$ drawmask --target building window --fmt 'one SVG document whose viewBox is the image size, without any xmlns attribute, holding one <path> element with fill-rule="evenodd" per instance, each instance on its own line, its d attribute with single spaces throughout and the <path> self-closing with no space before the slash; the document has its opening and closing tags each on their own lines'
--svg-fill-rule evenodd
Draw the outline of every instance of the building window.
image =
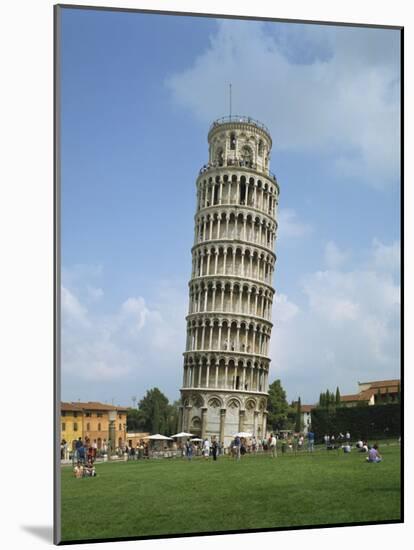
<svg viewBox="0 0 414 550">
<path fill-rule="evenodd" d="M 122 419 L 122 415 L 120 413 L 118 416 L 119 419 Z"/>
<path fill-rule="evenodd" d="M 87 417 L 91 417 L 91 413 L 89 412 L 88 412 L 84 415 Z"/>
<path fill-rule="evenodd" d="M 65 431 L 66 429 L 66 424 L 64 423 L 62 423 L 62 431 Z"/>
<path fill-rule="evenodd" d="M 101 423 L 98 423 L 98 431 L 101 431 Z"/>
<path fill-rule="evenodd" d="M 119 424 L 119 431 L 122 431 L 122 426 L 123 425 Z"/>
<path fill-rule="evenodd" d="M 236 138 L 234 133 L 233 132 L 230 136 L 230 148 L 231 150 L 235 150 L 236 146 Z"/>
<path fill-rule="evenodd" d="M 90 425 L 89 421 L 86 425 L 87 432 L 88 431 L 90 431 Z"/>
<path fill-rule="evenodd" d="M 101 413 L 97 413 L 97 417 L 100 418 L 104 417 L 103 416 L 103 414 Z"/>
<path fill-rule="evenodd" d="M 76 431 L 78 430 L 78 424 L 75 422 L 73 425 L 73 430 Z"/>
<path fill-rule="evenodd" d="M 65 411 L 61 411 L 61 415 L 63 418 L 66 414 L 66 412 Z"/>
</svg>

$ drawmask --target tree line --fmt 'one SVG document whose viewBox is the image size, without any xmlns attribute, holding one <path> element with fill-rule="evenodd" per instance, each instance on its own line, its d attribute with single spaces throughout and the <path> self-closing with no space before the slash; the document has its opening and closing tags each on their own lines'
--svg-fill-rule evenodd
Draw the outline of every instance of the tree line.
<svg viewBox="0 0 414 550">
<path fill-rule="evenodd" d="M 128 408 L 127 421 L 127 430 L 130 431 L 171 434 L 178 430 L 178 420 L 179 400 L 170 403 L 167 397 L 156 387 L 147 391 L 145 396 L 139 402 L 137 408 Z M 269 387 L 269 392 L 267 408 L 268 412 L 267 426 L 269 431 L 292 430 L 299 432 L 303 430 L 303 423 L 301 409 L 301 397 L 294 401 L 289 404 L 287 400 L 286 393 L 282 386 L 280 379 L 276 379 Z M 333 413 L 344 406 L 342 402 L 339 387 L 337 387 L 335 393 L 328 389 L 320 394 L 319 401 L 314 410 L 320 409 Z M 385 403 L 391 401 L 391 396 L 385 398 Z M 397 401 L 400 402 L 399 395 Z"/>
</svg>

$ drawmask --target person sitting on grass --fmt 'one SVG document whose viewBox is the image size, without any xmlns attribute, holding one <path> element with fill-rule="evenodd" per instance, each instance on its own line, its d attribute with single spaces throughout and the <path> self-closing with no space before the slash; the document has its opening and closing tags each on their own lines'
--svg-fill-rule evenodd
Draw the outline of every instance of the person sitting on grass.
<svg viewBox="0 0 414 550">
<path fill-rule="evenodd" d="M 84 474 L 83 467 L 80 461 L 78 461 L 76 466 L 75 466 L 73 470 L 73 474 L 75 478 L 82 478 Z"/>
<path fill-rule="evenodd" d="M 84 470 L 84 475 L 87 477 L 95 477 L 96 475 L 95 467 L 94 466 L 92 460 L 89 460 L 87 464 L 85 465 Z"/>
<path fill-rule="evenodd" d="M 382 456 L 379 454 L 378 449 L 378 445 L 374 444 L 372 448 L 369 449 L 368 455 L 366 459 L 369 462 L 377 463 L 382 461 Z"/>
</svg>

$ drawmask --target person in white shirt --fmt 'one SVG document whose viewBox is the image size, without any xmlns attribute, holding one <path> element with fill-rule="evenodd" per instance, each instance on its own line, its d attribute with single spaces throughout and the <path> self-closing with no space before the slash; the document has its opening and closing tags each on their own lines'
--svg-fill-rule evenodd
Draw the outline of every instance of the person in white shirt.
<svg viewBox="0 0 414 550">
<path fill-rule="evenodd" d="M 206 459 L 210 458 L 209 457 L 210 451 L 210 444 L 208 440 L 209 439 L 205 439 L 205 440 L 203 444 L 203 454 Z"/>
<path fill-rule="evenodd" d="M 277 457 L 277 439 L 273 433 L 272 432 L 270 439 L 270 448 L 272 458 Z"/>
</svg>

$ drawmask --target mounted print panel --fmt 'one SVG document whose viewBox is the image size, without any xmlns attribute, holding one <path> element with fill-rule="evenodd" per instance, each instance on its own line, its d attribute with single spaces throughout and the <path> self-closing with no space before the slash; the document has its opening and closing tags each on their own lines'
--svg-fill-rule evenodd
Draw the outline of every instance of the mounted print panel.
<svg viewBox="0 0 414 550">
<path fill-rule="evenodd" d="M 402 361 L 401 356 L 401 81 L 402 29 L 396 27 L 323 23 L 69 6 L 55 6 L 56 166 L 56 544 L 402 522 L 401 444 Z"/>
</svg>

